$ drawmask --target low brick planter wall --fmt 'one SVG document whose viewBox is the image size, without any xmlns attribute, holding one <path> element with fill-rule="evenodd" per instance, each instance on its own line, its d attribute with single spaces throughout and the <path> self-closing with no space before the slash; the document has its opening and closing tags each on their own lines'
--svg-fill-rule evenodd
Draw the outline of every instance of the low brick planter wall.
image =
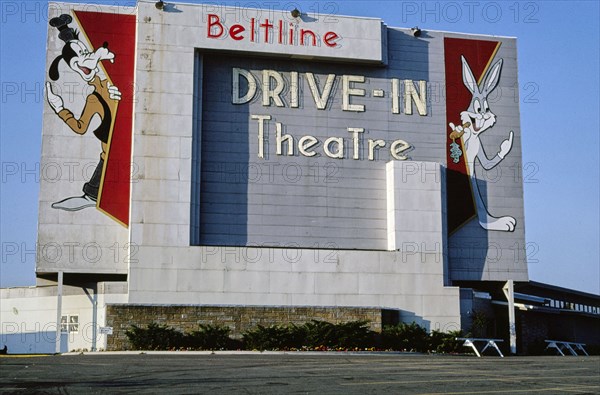
<svg viewBox="0 0 600 395">
<path fill-rule="evenodd" d="M 338 323 L 354 321 L 370 321 L 370 329 L 381 332 L 382 324 L 382 309 L 376 308 L 352 307 L 300 307 L 278 306 L 219 306 L 177 305 L 119 305 L 115 304 L 106 306 L 107 326 L 113 327 L 113 334 L 108 336 L 107 351 L 128 350 L 130 346 L 125 333 L 132 325 L 144 327 L 153 322 L 171 327 L 183 332 L 190 332 L 198 329 L 199 324 L 207 324 L 227 326 L 231 329 L 231 336 L 235 338 L 241 338 L 242 333 L 259 325 L 267 326 L 275 324 L 286 324 L 290 323 L 301 324 L 311 320 L 317 320 Z"/>
</svg>

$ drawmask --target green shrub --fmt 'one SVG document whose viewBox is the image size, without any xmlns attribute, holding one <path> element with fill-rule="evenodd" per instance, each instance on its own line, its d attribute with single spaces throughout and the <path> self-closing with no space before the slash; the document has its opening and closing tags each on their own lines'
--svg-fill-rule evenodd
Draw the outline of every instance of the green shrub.
<svg viewBox="0 0 600 395">
<path fill-rule="evenodd" d="M 236 344 L 229 336 L 230 329 L 227 327 L 223 327 L 208 325 L 200 325 L 199 330 L 184 334 L 178 330 L 154 323 L 150 323 L 146 329 L 133 325 L 126 331 L 126 335 L 133 348 L 137 350 L 173 350 L 182 349 L 211 350 L 235 348 Z"/>
<path fill-rule="evenodd" d="M 311 322 L 308 322 L 303 325 L 306 331 L 306 335 L 305 346 L 311 349 L 327 348 L 331 348 L 335 346 L 336 342 L 335 324 L 323 321 L 312 320 Z"/>
<path fill-rule="evenodd" d="M 267 327 L 259 325 L 255 328 L 247 331 L 243 335 L 243 341 L 246 349 L 267 350 L 311 349 L 315 350 L 332 349 L 365 349 L 375 346 L 375 333 L 369 329 L 367 321 L 358 321 L 336 324 L 323 321 L 313 320 L 302 325 L 291 324 L 287 326 L 274 325 Z"/>
<path fill-rule="evenodd" d="M 446 339 L 447 333 L 436 330 L 432 330 L 429 337 L 428 350 L 431 352 L 440 352 L 442 351 L 437 351 L 442 348 L 442 344 L 444 343 Z"/>
<path fill-rule="evenodd" d="M 354 321 L 352 322 L 342 323 L 335 325 L 336 343 L 334 347 L 345 349 L 366 349 L 374 347 L 376 342 L 376 333 L 369 329 L 367 321 Z"/>
<path fill-rule="evenodd" d="M 287 336 L 287 340 L 284 345 L 288 349 L 300 349 L 306 346 L 307 338 L 307 329 L 305 325 L 297 325 L 292 323 L 286 327 L 287 331 L 286 336 Z"/>
<path fill-rule="evenodd" d="M 260 325 L 243 333 L 242 341 L 230 339 L 230 328 L 212 325 L 200 325 L 198 330 L 185 334 L 173 328 L 153 323 L 144 328 L 133 325 L 125 333 L 134 350 L 171 350 L 176 349 L 211 350 L 236 349 L 269 350 L 371 350 L 376 348 L 390 350 L 447 353 L 464 353 L 470 351 L 454 338 L 463 337 L 462 331 L 445 333 L 433 330 L 429 335 L 426 330 L 415 322 L 383 327 L 382 333 L 376 333 L 370 330 L 367 321 L 357 321 L 335 324 L 323 321 L 313 320 L 300 325 L 292 324 L 286 325 L 272 325 L 267 327 Z"/>
<path fill-rule="evenodd" d="M 299 334 L 294 329 L 289 326 L 272 325 L 267 328 L 259 324 L 256 328 L 248 330 L 243 333 L 243 344 L 246 349 L 265 350 L 286 350 L 294 348 L 301 348 L 303 339 L 298 339 L 291 334 Z"/>
<path fill-rule="evenodd" d="M 356 321 L 334 324 L 328 322 L 312 320 L 303 325 L 306 331 L 306 346 L 315 349 L 325 348 L 330 349 L 342 349 L 347 350 L 371 348 L 375 346 L 375 333 L 369 329 L 367 321 Z"/>
<path fill-rule="evenodd" d="M 200 324 L 198 330 L 185 335 L 185 344 L 187 348 L 198 350 L 219 350 L 232 348 L 232 340 L 229 336 L 230 331 L 230 327 L 225 327 L 210 325 L 204 325 Z"/>
<path fill-rule="evenodd" d="M 430 352 L 443 353 L 468 353 L 470 350 L 463 346 L 464 342 L 460 340 L 456 340 L 456 338 L 464 337 L 462 331 L 451 331 L 446 333 L 441 331 L 433 330 L 429 337 L 429 346 L 428 348 Z"/>
<path fill-rule="evenodd" d="M 139 350 L 162 350 L 177 349 L 182 347 L 184 343 L 184 335 L 180 332 L 172 328 L 154 323 L 150 323 L 146 329 L 134 325 L 126 331 L 126 335 L 133 348 Z"/>
<path fill-rule="evenodd" d="M 414 322 L 410 323 L 400 323 L 396 325 L 384 327 L 381 334 L 381 343 L 383 348 L 400 351 L 410 351 L 425 352 L 428 350 L 429 340 L 426 329 Z"/>
</svg>

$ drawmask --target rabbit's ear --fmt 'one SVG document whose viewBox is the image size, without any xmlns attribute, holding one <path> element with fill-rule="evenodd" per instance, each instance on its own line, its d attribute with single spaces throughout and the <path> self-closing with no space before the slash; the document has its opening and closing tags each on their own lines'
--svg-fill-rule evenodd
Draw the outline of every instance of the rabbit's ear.
<svg viewBox="0 0 600 395">
<path fill-rule="evenodd" d="M 488 72 L 485 80 L 484 91 L 486 94 L 494 90 L 498 83 L 500 78 L 501 70 L 503 62 L 503 59 L 500 60 L 494 64 L 489 72 Z"/>
<path fill-rule="evenodd" d="M 465 85 L 469 90 L 472 94 L 478 91 L 477 83 L 467 62 L 465 58 L 461 55 L 462 64 L 463 68 L 463 81 Z"/>
</svg>

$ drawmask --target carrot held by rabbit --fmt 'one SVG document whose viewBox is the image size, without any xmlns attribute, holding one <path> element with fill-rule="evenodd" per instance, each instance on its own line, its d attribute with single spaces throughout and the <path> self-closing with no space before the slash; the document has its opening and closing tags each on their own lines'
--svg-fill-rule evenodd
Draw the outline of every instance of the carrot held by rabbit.
<svg viewBox="0 0 600 395">
<path fill-rule="evenodd" d="M 464 133 L 464 129 L 465 129 L 471 126 L 471 122 L 467 122 L 461 125 L 461 129 L 456 128 L 454 124 L 450 123 L 449 125 L 453 131 L 450 135 L 449 137 L 453 140 L 460 138 L 461 138 Z"/>
</svg>

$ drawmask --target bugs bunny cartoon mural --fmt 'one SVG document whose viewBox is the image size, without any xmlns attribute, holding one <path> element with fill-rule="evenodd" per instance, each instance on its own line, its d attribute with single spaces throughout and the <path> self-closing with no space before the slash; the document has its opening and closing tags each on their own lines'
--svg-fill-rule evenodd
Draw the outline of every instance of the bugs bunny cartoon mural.
<svg viewBox="0 0 600 395">
<path fill-rule="evenodd" d="M 492 91 L 497 87 L 500 78 L 503 60 L 499 60 L 488 70 L 483 81 L 482 87 L 479 86 L 465 58 L 461 55 L 463 80 L 464 84 L 471 93 L 472 97 L 469 107 L 460 114 L 462 125 L 456 126 L 452 123 L 448 123 L 452 131 L 450 138 L 462 138 L 465 151 L 465 157 L 471 185 L 476 204 L 478 220 L 481 226 L 486 230 L 509 231 L 514 231 L 516 224 L 516 219 L 510 216 L 494 217 L 488 212 L 480 192 L 475 171 L 475 160 L 478 159 L 482 167 L 486 170 L 492 169 L 500 163 L 510 151 L 512 147 L 514 132 L 510 131 L 508 138 L 501 143 L 499 152 L 491 159 L 488 158 L 479 137 L 481 133 L 493 127 L 496 122 L 496 116 L 490 110 L 487 98 Z"/>
</svg>

